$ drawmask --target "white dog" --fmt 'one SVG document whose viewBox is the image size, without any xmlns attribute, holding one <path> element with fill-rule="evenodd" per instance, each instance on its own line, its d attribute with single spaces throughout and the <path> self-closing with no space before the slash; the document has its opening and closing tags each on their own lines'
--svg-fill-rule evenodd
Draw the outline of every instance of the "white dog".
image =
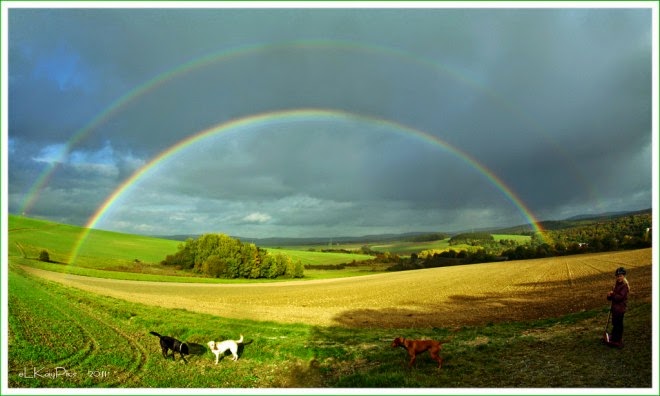
<svg viewBox="0 0 660 396">
<path fill-rule="evenodd" d="M 233 356 L 232 360 L 235 361 L 239 358 L 237 353 L 238 349 L 238 344 L 243 342 L 243 335 L 240 335 L 240 339 L 235 341 L 236 340 L 227 340 L 217 343 L 214 341 L 209 341 L 208 344 L 210 350 L 216 355 L 216 359 L 215 363 L 218 364 L 220 354 L 223 354 L 225 351 L 230 350 Z"/>
</svg>

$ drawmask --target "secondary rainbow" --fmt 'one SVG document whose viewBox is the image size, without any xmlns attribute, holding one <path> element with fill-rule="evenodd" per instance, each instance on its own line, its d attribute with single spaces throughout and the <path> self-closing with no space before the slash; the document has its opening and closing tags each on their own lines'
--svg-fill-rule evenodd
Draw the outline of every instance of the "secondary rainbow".
<svg viewBox="0 0 660 396">
<path fill-rule="evenodd" d="M 550 139 L 541 126 L 500 95 L 475 81 L 444 66 L 425 58 L 394 48 L 370 44 L 368 45 L 356 42 L 335 40 L 298 40 L 292 41 L 244 46 L 216 52 L 193 59 L 157 75 L 119 97 L 87 124 L 75 132 L 65 146 L 63 156 L 67 155 L 91 133 L 133 102 L 171 81 L 201 68 L 214 64 L 270 51 L 289 50 L 330 50 L 335 49 L 384 56 L 447 75 L 471 89 L 481 93 L 503 110 L 531 126 L 536 133 L 543 138 L 569 163 L 574 165 L 574 161 L 562 152 L 562 148 Z M 48 184 L 59 164 L 55 162 L 39 175 L 26 194 L 20 212 L 28 213 L 34 205 L 44 187 Z M 596 203 L 598 203 L 597 195 L 592 185 L 580 172 L 578 166 L 573 175 L 581 179 Z"/>
<path fill-rule="evenodd" d="M 103 216 L 122 195 L 133 185 L 167 158 L 208 137 L 219 134 L 240 130 L 241 128 L 272 125 L 289 122 L 309 120 L 352 120 L 384 126 L 398 133 L 414 137 L 423 141 L 439 147 L 453 154 L 480 173 L 501 192 L 515 206 L 538 234 L 539 232 L 546 241 L 548 237 L 536 218 L 519 197 L 495 174 L 470 155 L 445 141 L 427 132 L 392 121 L 381 118 L 331 109 L 306 108 L 272 112 L 261 113 L 217 124 L 196 133 L 180 141 L 159 154 L 136 171 L 108 196 L 102 204 L 86 223 L 85 229 L 76 243 L 70 257 L 69 263 L 74 263 L 90 231 L 94 229 Z"/>
</svg>

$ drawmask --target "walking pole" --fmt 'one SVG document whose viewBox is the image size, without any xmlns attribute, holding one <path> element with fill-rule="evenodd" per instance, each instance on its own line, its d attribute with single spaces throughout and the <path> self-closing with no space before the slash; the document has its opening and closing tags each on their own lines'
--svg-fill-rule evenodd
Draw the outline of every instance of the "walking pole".
<svg viewBox="0 0 660 396">
<path fill-rule="evenodd" d="M 603 339 L 605 343 L 609 343 L 609 335 L 607 332 L 611 316 L 612 310 L 610 306 L 608 317 L 608 318 L 604 331 Z"/>
</svg>

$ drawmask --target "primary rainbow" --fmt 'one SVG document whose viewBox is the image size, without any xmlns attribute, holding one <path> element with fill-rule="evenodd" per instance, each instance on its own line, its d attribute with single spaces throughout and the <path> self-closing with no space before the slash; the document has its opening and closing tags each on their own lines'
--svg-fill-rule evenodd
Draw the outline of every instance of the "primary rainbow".
<svg viewBox="0 0 660 396">
<path fill-rule="evenodd" d="M 444 74 L 476 91 L 480 92 L 505 111 L 529 125 L 559 153 L 570 163 L 575 163 L 572 159 L 563 153 L 563 149 L 557 144 L 550 140 L 541 126 L 500 95 L 477 82 L 442 65 L 417 55 L 393 48 L 370 44 L 368 45 L 356 42 L 335 40 L 299 40 L 283 42 L 244 46 L 216 52 L 196 58 L 159 74 L 129 91 L 117 99 L 87 124 L 74 133 L 65 146 L 63 155 L 68 155 L 74 147 L 100 126 L 131 103 L 170 81 L 199 69 L 216 63 L 223 62 L 268 51 L 289 50 L 294 49 L 317 50 L 337 49 L 384 56 Z M 19 212 L 28 213 L 35 203 L 41 191 L 48 183 L 59 165 L 56 161 L 40 174 L 28 191 Z M 574 175 L 582 180 L 595 202 L 599 201 L 592 185 L 580 172 L 578 166 L 573 166 L 576 170 Z"/>
<path fill-rule="evenodd" d="M 86 223 L 84 230 L 71 253 L 69 263 L 75 262 L 82 246 L 89 233 L 118 199 L 135 183 L 169 157 L 206 138 L 215 135 L 239 130 L 243 128 L 270 125 L 287 122 L 310 120 L 354 120 L 384 126 L 408 136 L 412 136 L 420 140 L 448 151 L 478 171 L 504 195 L 515 206 L 538 234 L 539 232 L 546 241 L 548 237 L 536 218 L 530 210 L 514 192 L 495 174 L 470 155 L 445 141 L 427 132 L 392 121 L 381 118 L 331 109 L 304 108 L 255 114 L 214 125 L 190 136 L 173 145 L 159 154 L 135 172 L 110 194 L 102 204 Z"/>
</svg>

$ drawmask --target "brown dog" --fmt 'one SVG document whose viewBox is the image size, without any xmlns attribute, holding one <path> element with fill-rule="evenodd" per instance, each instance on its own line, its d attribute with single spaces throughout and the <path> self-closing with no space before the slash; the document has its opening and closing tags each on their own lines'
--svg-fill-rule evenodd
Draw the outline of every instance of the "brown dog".
<svg viewBox="0 0 660 396">
<path fill-rule="evenodd" d="M 438 368 L 441 368 L 443 359 L 439 355 L 439 353 L 442 348 L 442 342 L 433 340 L 408 340 L 402 337 L 396 337 L 390 346 L 395 347 L 402 347 L 406 349 L 410 358 L 409 367 L 411 367 L 415 362 L 417 354 L 423 353 L 428 350 L 430 353 L 432 359 L 438 362 Z"/>
</svg>

